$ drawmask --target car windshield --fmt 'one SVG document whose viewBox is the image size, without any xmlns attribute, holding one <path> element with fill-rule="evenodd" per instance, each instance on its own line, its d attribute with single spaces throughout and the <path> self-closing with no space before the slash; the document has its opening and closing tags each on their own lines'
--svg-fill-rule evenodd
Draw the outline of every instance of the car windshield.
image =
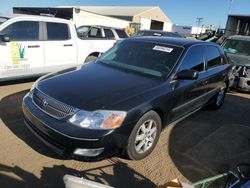
<svg viewBox="0 0 250 188">
<path fill-rule="evenodd" d="M 89 33 L 90 27 L 88 26 L 82 26 L 77 28 L 77 33 L 78 37 L 82 38 L 83 36 L 83 38 L 87 36 L 88 36 L 88 31 Z"/>
<path fill-rule="evenodd" d="M 225 51 L 225 52 L 233 54 L 237 54 L 250 56 L 250 41 L 237 40 L 233 39 L 228 39 L 223 46 L 223 47 Z"/>
<path fill-rule="evenodd" d="M 158 32 L 148 31 L 139 31 L 132 36 L 162 36 L 162 33 Z"/>
<path fill-rule="evenodd" d="M 175 37 L 182 38 L 182 36 L 176 33 L 168 32 L 164 32 L 158 31 L 160 32 L 154 31 L 139 31 L 132 36 L 157 36 L 162 37 L 160 36 L 169 37 Z"/>
<path fill-rule="evenodd" d="M 0 25 L 6 21 L 8 20 L 8 18 L 2 17 L 0 17 Z"/>
<path fill-rule="evenodd" d="M 160 44 L 152 42 L 141 41 L 137 40 L 126 40 L 116 45 L 100 57 L 97 62 L 109 65 L 110 66 L 119 68 L 135 72 L 149 75 L 157 77 L 164 77 L 168 75 L 176 63 L 182 52 L 184 48 L 169 45 L 165 44 Z"/>
</svg>

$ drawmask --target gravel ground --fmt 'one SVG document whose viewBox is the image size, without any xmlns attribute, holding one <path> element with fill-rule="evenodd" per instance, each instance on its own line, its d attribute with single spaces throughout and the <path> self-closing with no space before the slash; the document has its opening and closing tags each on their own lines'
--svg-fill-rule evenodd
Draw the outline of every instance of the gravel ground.
<svg viewBox="0 0 250 188">
<path fill-rule="evenodd" d="M 178 178 L 182 181 L 191 182 L 234 168 L 237 163 L 242 162 L 246 162 L 250 163 L 250 95 L 234 92 L 227 95 L 224 105 L 219 111 L 210 111 L 205 109 L 200 111 L 179 123 L 170 126 L 165 129 L 161 135 L 159 142 L 153 153 L 145 159 L 140 161 L 132 161 L 117 157 L 97 162 L 83 162 L 65 159 L 59 156 L 49 149 L 33 135 L 25 126 L 22 119 L 21 102 L 23 97 L 31 86 L 33 82 L 26 82 L 22 83 L 9 83 L 0 86 L 0 161 L 0 184 L 7 188 L 12 187 L 64 187 L 62 178 L 65 174 L 69 174 L 85 178 L 116 187 L 153 187 L 166 182 L 174 178 Z"/>
</svg>

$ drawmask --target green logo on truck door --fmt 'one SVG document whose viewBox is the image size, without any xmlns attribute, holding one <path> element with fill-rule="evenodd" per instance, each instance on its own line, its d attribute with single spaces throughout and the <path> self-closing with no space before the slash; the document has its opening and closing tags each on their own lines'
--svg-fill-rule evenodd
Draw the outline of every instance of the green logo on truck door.
<svg viewBox="0 0 250 188">
<path fill-rule="evenodd" d="M 23 44 L 19 44 L 15 42 L 11 42 L 11 51 L 12 63 L 15 64 L 20 64 L 20 62 L 26 60 L 25 57 L 25 47 L 21 45 Z"/>
</svg>

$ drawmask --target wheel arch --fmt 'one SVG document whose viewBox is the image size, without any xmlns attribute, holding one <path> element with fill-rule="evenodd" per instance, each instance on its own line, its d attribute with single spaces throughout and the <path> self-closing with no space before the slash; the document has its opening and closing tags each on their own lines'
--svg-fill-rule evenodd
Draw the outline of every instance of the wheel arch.
<svg viewBox="0 0 250 188">
<path fill-rule="evenodd" d="M 101 52 L 93 52 L 89 54 L 86 58 L 90 56 L 93 56 L 98 57 Z"/>
<path fill-rule="evenodd" d="M 158 106 L 147 105 L 143 110 L 140 115 L 141 118 L 144 114 L 145 114 L 150 111 L 152 111 L 156 112 L 159 116 L 161 120 L 161 125 L 162 129 L 166 126 L 167 122 L 167 118 L 166 114 L 162 108 Z"/>
</svg>

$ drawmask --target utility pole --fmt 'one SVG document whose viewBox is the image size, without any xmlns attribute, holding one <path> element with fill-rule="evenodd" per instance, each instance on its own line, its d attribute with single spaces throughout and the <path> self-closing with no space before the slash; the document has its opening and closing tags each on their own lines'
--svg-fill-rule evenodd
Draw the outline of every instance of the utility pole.
<svg viewBox="0 0 250 188">
<path fill-rule="evenodd" d="M 202 24 L 203 18 L 196 18 L 197 26 L 197 30 L 196 35 L 197 37 L 199 29 L 201 22 Z"/>
<path fill-rule="evenodd" d="M 231 10 L 233 5 L 234 0 L 230 0 L 229 13 L 230 14 L 231 14 Z"/>
</svg>

